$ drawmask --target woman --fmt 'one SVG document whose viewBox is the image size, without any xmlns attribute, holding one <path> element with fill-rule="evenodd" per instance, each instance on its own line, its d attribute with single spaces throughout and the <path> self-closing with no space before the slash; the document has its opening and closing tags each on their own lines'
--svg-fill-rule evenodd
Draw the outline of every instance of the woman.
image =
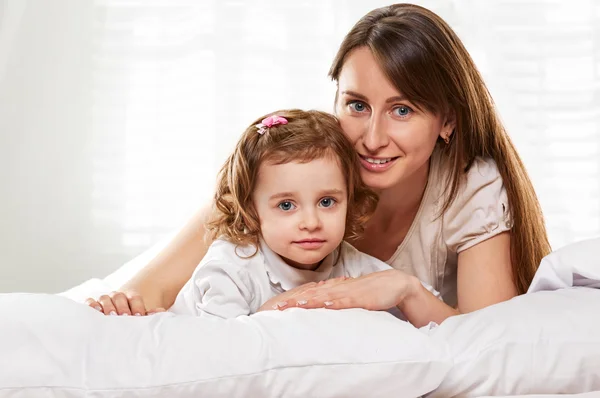
<svg viewBox="0 0 600 398">
<path fill-rule="evenodd" d="M 377 9 L 364 16 L 345 37 L 329 73 L 338 85 L 334 110 L 345 132 L 361 158 L 361 175 L 366 184 L 378 192 L 380 201 L 362 239 L 350 242 L 360 250 L 389 263 L 394 269 L 344 281 L 305 285 L 285 293 L 264 304 L 262 309 L 284 309 L 302 303 L 304 307 L 388 309 L 396 305 L 414 325 L 421 326 L 433 321 L 439 323 L 450 316 L 476 310 L 525 292 L 542 257 L 550 251 L 540 206 L 525 169 L 499 119 L 485 85 L 472 60 L 457 36 L 443 20 L 429 10 L 413 5 L 399 4 Z M 118 292 L 87 302 L 106 313 L 131 314 L 168 309 L 211 243 L 204 241 L 204 223 L 211 210 L 203 209 L 166 249 Z M 443 303 L 422 286 L 419 279 L 442 293 Z"/>
</svg>

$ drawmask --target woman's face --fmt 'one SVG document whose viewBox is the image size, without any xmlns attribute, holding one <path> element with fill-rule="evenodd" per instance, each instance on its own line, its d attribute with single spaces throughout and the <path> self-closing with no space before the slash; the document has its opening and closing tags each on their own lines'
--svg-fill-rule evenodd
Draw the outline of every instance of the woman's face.
<svg viewBox="0 0 600 398">
<path fill-rule="evenodd" d="M 368 47 L 360 47 L 349 53 L 342 68 L 338 83 L 338 97 L 336 105 L 336 114 L 346 135 L 352 142 L 360 157 L 362 179 L 370 188 L 381 190 L 408 181 L 420 171 L 424 170 L 433 151 L 437 138 L 449 136 L 454 128 L 454 123 L 443 116 L 420 110 L 402 96 L 381 70 Z"/>
</svg>

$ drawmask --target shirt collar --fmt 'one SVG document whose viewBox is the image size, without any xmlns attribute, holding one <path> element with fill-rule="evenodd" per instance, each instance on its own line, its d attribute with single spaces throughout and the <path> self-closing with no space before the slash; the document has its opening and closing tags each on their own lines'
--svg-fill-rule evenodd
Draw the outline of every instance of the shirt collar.
<svg viewBox="0 0 600 398">
<path fill-rule="evenodd" d="M 282 288 L 286 291 L 306 283 L 323 281 L 329 278 L 332 272 L 334 259 L 337 257 L 338 249 L 337 249 L 323 260 L 317 269 L 313 271 L 309 270 L 304 270 L 293 267 L 284 262 L 282 258 L 268 247 L 262 238 L 260 241 L 260 249 L 263 254 L 265 263 L 265 268 L 270 281 L 275 284 L 280 284 Z"/>
</svg>

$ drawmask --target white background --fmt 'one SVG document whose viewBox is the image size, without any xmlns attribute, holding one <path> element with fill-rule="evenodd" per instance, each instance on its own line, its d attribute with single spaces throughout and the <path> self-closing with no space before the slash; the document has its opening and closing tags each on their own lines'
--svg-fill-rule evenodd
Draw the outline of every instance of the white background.
<svg viewBox="0 0 600 398">
<path fill-rule="evenodd" d="M 334 86 L 325 76 L 342 37 L 363 14 L 388 2 L 343 0 L 268 1 L 146 0 L 0 0 L 0 291 L 58 292 L 91 277 L 102 277 L 180 225 L 211 195 L 217 170 L 245 126 L 260 114 L 286 107 L 332 109 Z M 526 164 L 542 202 L 553 248 L 600 233 L 600 5 L 595 1 L 460 0 L 418 1 L 441 15 L 459 34 L 482 72 L 495 99 L 501 115 Z"/>
</svg>

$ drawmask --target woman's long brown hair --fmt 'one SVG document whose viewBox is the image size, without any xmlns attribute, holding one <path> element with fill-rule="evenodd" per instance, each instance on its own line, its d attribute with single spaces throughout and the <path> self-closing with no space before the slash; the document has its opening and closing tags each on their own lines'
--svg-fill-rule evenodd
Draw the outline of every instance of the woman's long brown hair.
<svg viewBox="0 0 600 398">
<path fill-rule="evenodd" d="M 526 292 L 542 258 L 551 251 L 540 205 L 523 163 L 497 115 L 493 101 L 476 66 L 460 40 L 450 27 L 436 14 L 422 7 L 409 4 L 396 4 L 374 10 L 363 17 L 346 36 L 330 69 L 330 77 L 337 82 L 346 58 L 351 51 L 359 47 L 368 47 L 385 74 L 398 90 L 413 103 L 437 115 L 454 114 L 456 127 L 449 146 L 439 139 L 438 146 L 444 153 L 447 165 L 451 168 L 446 187 L 447 198 L 444 204 L 442 213 L 446 211 L 456 197 L 462 180 L 476 157 L 488 157 L 495 161 L 506 188 L 513 225 L 511 233 L 511 256 L 513 281 L 519 293 Z"/>
</svg>

